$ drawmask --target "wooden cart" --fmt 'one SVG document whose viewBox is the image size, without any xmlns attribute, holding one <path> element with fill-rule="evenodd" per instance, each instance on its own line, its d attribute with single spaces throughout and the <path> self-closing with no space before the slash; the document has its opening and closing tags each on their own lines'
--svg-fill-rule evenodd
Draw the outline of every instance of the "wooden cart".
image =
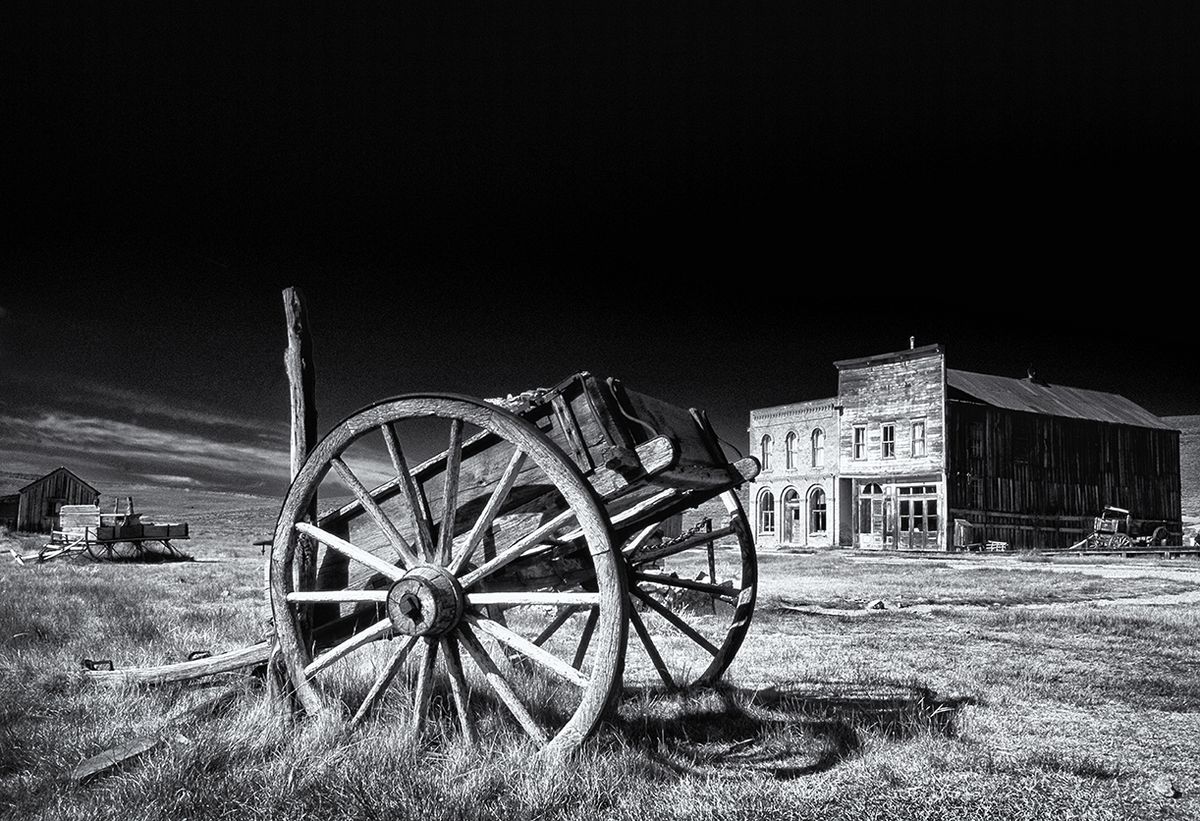
<svg viewBox="0 0 1200 821">
<path fill-rule="evenodd" d="M 130 498 L 130 509 L 124 513 L 101 513 L 97 505 L 64 505 L 59 512 L 59 527 L 52 531 L 50 541 L 37 551 L 26 555 L 13 554 L 18 563 L 43 562 L 66 556 L 85 554 L 96 561 L 141 560 L 151 557 L 181 561 L 190 561 L 191 557 L 177 549 L 171 542 L 190 539 L 188 523 L 165 523 L 143 522 L 140 514 L 133 512 Z M 163 550 L 148 548 L 148 544 L 160 544 Z"/>
<path fill-rule="evenodd" d="M 490 401 L 454 395 L 414 394 L 383 400 L 343 420 L 311 451 L 285 498 L 271 548 L 269 586 L 277 643 L 295 699 L 304 711 L 345 710 L 356 724 L 375 714 L 401 714 L 417 739 L 437 726 L 472 739 L 513 722 L 548 754 L 573 750 L 593 730 L 628 679 L 677 686 L 715 681 L 727 669 L 748 631 L 755 602 L 756 561 L 751 529 L 734 490 L 757 474 L 759 465 L 752 457 L 730 462 L 703 411 L 685 410 L 624 388 L 618 381 L 580 373 L 553 388 Z M 311 506 L 340 494 L 348 502 L 315 518 Z M 626 644 L 630 625 L 638 640 Z"/>
</svg>

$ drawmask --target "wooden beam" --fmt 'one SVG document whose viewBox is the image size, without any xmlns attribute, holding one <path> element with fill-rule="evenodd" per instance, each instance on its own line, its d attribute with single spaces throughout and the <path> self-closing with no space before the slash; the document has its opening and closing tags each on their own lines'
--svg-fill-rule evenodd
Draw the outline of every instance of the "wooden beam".
<svg viewBox="0 0 1200 821">
<path fill-rule="evenodd" d="M 266 663 L 272 652 L 271 645 L 264 641 L 250 646 L 197 660 L 157 666 L 104 670 L 84 670 L 84 677 L 90 680 L 117 685 L 126 684 L 158 684 L 190 680 L 219 673 L 234 672 L 244 668 Z"/>
</svg>

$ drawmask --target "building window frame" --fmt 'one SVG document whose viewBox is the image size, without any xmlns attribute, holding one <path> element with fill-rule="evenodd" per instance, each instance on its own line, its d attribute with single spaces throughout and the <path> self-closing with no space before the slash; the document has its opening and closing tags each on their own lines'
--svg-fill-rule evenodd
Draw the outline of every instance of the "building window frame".
<svg viewBox="0 0 1200 821">
<path fill-rule="evenodd" d="M 810 489 L 807 495 L 808 511 L 809 534 L 822 536 L 828 534 L 828 501 L 824 488 L 818 485 Z"/>
<path fill-rule="evenodd" d="M 811 462 L 811 466 L 815 468 L 820 468 L 824 467 L 825 461 L 825 434 L 822 428 L 818 427 L 812 431 L 810 436 Z"/>
<path fill-rule="evenodd" d="M 856 461 L 864 461 L 867 457 L 867 430 L 866 425 L 854 425 L 852 429 L 852 458 Z"/>
<path fill-rule="evenodd" d="M 787 470 L 795 470 L 797 465 L 797 445 L 798 437 L 794 431 L 789 431 L 785 438 L 785 466 Z"/>
<path fill-rule="evenodd" d="M 771 469 L 770 462 L 772 438 L 769 434 L 764 434 L 760 441 L 760 452 L 761 470 L 765 472 Z"/>
<path fill-rule="evenodd" d="M 758 534 L 769 534 L 773 535 L 776 531 L 776 513 L 775 496 L 769 488 L 764 488 L 757 497 L 758 515 Z"/>
<path fill-rule="evenodd" d="M 892 422 L 882 424 L 881 435 L 881 458 L 886 459 L 894 459 L 896 456 L 896 424 Z"/>
<path fill-rule="evenodd" d="M 926 419 L 917 419 L 911 421 L 911 437 L 910 448 L 911 456 L 915 458 L 924 458 L 927 454 L 927 446 L 926 442 L 927 428 Z"/>
</svg>

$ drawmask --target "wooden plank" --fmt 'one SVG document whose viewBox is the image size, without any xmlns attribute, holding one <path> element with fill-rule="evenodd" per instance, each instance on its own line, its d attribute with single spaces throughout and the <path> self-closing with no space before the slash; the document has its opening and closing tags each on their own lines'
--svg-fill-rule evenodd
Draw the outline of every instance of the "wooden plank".
<svg viewBox="0 0 1200 821">
<path fill-rule="evenodd" d="M 71 780 L 78 785 L 113 770 L 119 766 L 167 743 L 167 734 L 176 732 L 179 724 L 192 719 L 214 715 L 226 709 L 234 703 L 241 692 L 241 688 L 228 688 L 204 699 L 197 704 L 167 719 L 167 726 L 157 733 L 138 736 L 111 747 L 96 755 L 82 761 L 72 771 Z"/>
<path fill-rule="evenodd" d="M 268 662 L 271 652 L 271 646 L 266 641 L 198 660 L 149 667 L 131 668 L 120 668 L 108 671 L 100 670 L 87 670 L 83 672 L 85 678 L 98 682 L 116 685 L 131 684 L 158 684 L 191 680 L 215 674 L 232 672 Z"/>
</svg>

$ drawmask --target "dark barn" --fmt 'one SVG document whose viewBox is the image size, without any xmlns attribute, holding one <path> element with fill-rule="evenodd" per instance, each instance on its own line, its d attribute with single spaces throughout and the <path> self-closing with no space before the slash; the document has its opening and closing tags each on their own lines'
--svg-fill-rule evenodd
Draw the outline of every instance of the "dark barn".
<svg viewBox="0 0 1200 821">
<path fill-rule="evenodd" d="M 1016 379 L 947 369 L 947 478 L 950 515 L 970 522 L 990 539 L 1004 541 L 1017 548 L 1068 547 L 1090 533 L 1092 520 L 1107 504 L 1132 511 L 1142 536 L 1164 526 L 1174 537 L 1182 536 L 1179 431 L 1131 401 L 1119 395 L 1040 382 L 1035 377 Z"/>
<path fill-rule="evenodd" d="M 98 505 L 100 497 L 99 491 L 65 467 L 59 467 L 43 477 L 6 482 L 0 493 L 0 525 L 22 532 L 39 533 L 49 533 L 59 526 L 59 511 L 65 505 Z"/>
</svg>

